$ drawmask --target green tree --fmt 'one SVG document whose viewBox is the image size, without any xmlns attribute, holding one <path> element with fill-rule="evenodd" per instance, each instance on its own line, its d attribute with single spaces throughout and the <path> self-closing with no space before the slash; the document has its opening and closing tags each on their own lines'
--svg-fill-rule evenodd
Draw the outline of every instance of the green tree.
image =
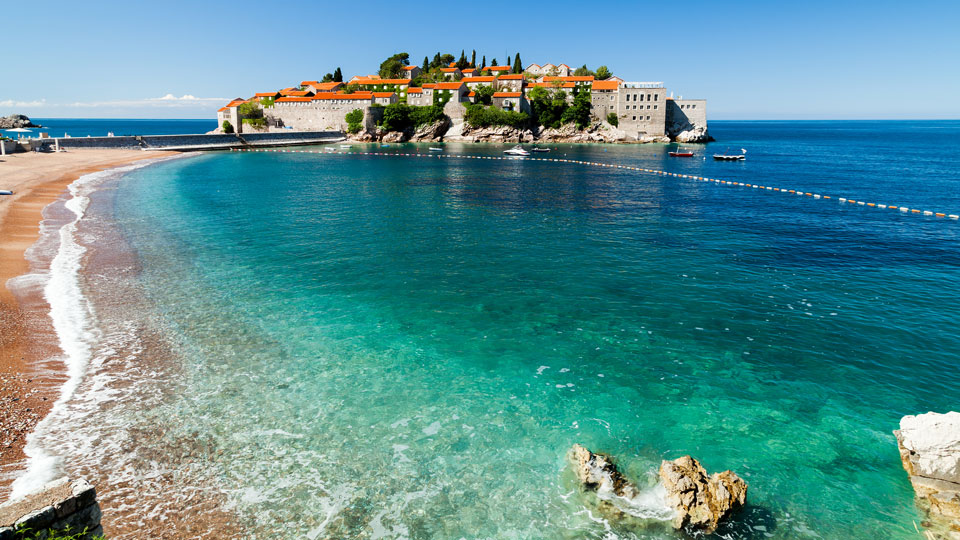
<svg viewBox="0 0 960 540">
<path fill-rule="evenodd" d="M 539 125 L 549 128 L 557 128 L 561 126 L 563 116 L 569 107 L 566 97 L 566 93 L 560 88 L 551 91 L 543 87 L 536 87 L 527 92 L 527 98 L 531 104 L 533 120 Z"/>
<path fill-rule="evenodd" d="M 426 55 L 424 58 L 423 64 L 421 68 L 423 74 L 426 75 L 426 74 L 430 69 L 430 63 L 429 59 Z"/>
<path fill-rule="evenodd" d="M 493 86 L 483 85 L 477 85 L 474 89 L 476 100 L 476 102 L 485 105 L 492 105 L 492 97 L 495 92 Z"/>
<path fill-rule="evenodd" d="M 482 70 L 487 67 L 486 65 L 486 61 L 485 54 L 482 58 L 482 60 L 480 68 L 479 67 L 478 72 L 480 71 L 484 71 Z"/>
<path fill-rule="evenodd" d="M 343 77 L 342 72 L 340 67 L 337 67 L 334 72 L 333 77 L 333 82 L 343 82 Z"/>
<path fill-rule="evenodd" d="M 474 49 L 472 52 L 470 63 L 470 67 L 476 67 L 476 52 Z"/>
<path fill-rule="evenodd" d="M 364 113 L 362 109 L 355 109 L 345 115 L 345 119 L 348 124 L 348 133 L 356 133 L 361 130 Z"/>
<path fill-rule="evenodd" d="M 451 54 L 444 54 L 440 56 L 441 62 L 441 66 L 439 67 L 448 67 L 451 62 L 452 64 L 455 60 L 455 57 Z"/>
<path fill-rule="evenodd" d="M 228 121 L 224 120 L 222 124 L 222 129 L 224 133 L 230 134 L 234 133 L 234 128 L 232 124 Z"/>
<path fill-rule="evenodd" d="M 573 73 L 574 76 L 586 76 L 595 75 L 592 71 L 588 69 L 585 64 L 580 67 L 575 69 Z"/>
<path fill-rule="evenodd" d="M 430 63 L 429 68 L 432 69 L 442 67 L 442 61 L 441 56 L 439 52 L 437 52 L 432 62 Z"/>
<path fill-rule="evenodd" d="M 598 67 L 596 71 L 595 75 L 596 79 L 605 80 L 609 78 L 613 75 L 610 71 L 606 65 Z"/>
<path fill-rule="evenodd" d="M 517 53 L 514 60 L 512 70 L 513 74 L 519 74 L 523 72 L 522 62 L 519 53 Z"/>
<path fill-rule="evenodd" d="M 563 124 L 570 123 L 575 123 L 578 129 L 584 129 L 589 125 L 590 121 L 591 95 L 589 90 L 582 90 L 575 93 L 574 101 L 572 105 L 563 112 L 561 120 Z"/>
<path fill-rule="evenodd" d="M 479 127 L 502 126 L 509 126 L 520 129 L 527 127 L 529 124 L 530 118 L 528 114 L 514 111 L 506 111 L 492 107 L 485 107 L 479 104 L 467 104 L 464 116 L 464 120 L 472 126 Z"/>
<path fill-rule="evenodd" d="M 272 97 L 266 97 L 259 100 L 261 105 L 264 109 L 273 107 L 276 100 Z"/>
<path fill-rule="evenodd" d="M 238 108 L 238 112 L 241 117 L 245 119 L 256 119 L 263 118 L 263 111 L 259 103 L 260 102 L 248 102 L 241 104 Z"/>
<path fill-rule="evenodd" d="M 469 65 L 465 55 L 465 51 L 462 49 L 460 58 L 456 61 L 456 67 L 461 70 L 466 69 Z"/>
<path fill-rule="evenodd" d="M 490 65 L 493 66 L 498 66 L 497 59 L 495 58 L 493 58 Z"/>
<path fill-rule="evenodd" d="M 607 116 L 607 122 L 611 125 L 615 127 L 619 126 L 619 120 L 617 114 L 613 112 L 609 112 Z"/>
<path fill-rule="evenodd" d="M 347 84 L 340 89 L 341 92 L 345 94 L 350 94 L 358 90 L 359 86 L 360 85 L 354 84 Z"/>
<path fill-rule="evenodd" d="M 332 73 L 328 73 L 323 76 L 323 77 L 320 82 L 323 83 L 332 82 L 333 80 L 333 75 Z"/>
<path fill-rule="evenodd" d="M 506 63 L 504 65 L 512 68 L 513 62 L 513 57 L 509 55 L 508 54 Z"/>
<path fill-rule="evenodd" d="M 398 78 L 403 67 L 409 65 L 409 54 L 405 52 L 401 52 L 393 55 L 381 63 L 378 73 L 379 76 L 384 79 L 393 79 Z"/>
</svg>

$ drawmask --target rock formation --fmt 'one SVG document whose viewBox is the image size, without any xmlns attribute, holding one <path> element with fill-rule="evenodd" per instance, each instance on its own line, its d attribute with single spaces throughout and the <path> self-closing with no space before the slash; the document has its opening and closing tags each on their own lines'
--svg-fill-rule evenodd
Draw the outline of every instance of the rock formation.
<svg viewBox="0 0 960 540">
<path fill-rule="evenodd" d="M 693 124 L 685 120 L 683 121 L 674 121 L 667 124 L 666 131 L 668 138 L 677 142 L 684 143 L 704 143 L 716 140 L 708 133 L 706 126 Z"/>
<path fill-rule="evenodd" d="M 660 468 L 660 483 L 655 489 L 643 491 L 621 474 L 609 456 L 592 452 L 578 444 L 573 446 L 568 456 L 578 480 L 583 488 L 596 493 L 600 501 L 600 509 L 613 518 L 637 517 L 647 519 L 670 520 L 674 528 L 684 528 L 699 529 L 711 534 L 719 523 L 741 508 L 746 502 L 747 484 L 733 472 L 726 471 L 708 476 L 702 466 L 689 455 L 672 461 L 663 461 Z"/>
<path fill-rule="evenodd" d="M 903 466 L 907 473 L 922 507 L 929 511 L 931 516 L 943 530 L 941 537 L 960 539 L 960 412 L 950 412 L 943 414 L 929 412 L 921 415 L 903 417 L 900 422 L 900 430 L 894 431 L 897 440 Z"/>
<path fill-rule="evenodd" d="M 689 527 L 711 533 L 716 530 L 719 523 L 744 506 L 747 492 L 747 483 L 729 470 L 709 476 L 697 460 L 687 455 L 671 461 L 663 461 L 660 467 L 659 476 L 667 492 L 666 502 L 677 512 L 672 523 L 675 528 Z"/>
<path fill-rule="evenodd" d="M 439 120 L 431 124 L 420 126 L 412 135 L 409 140 L 416 142 L 421 141 L 437 141 L 441 140 L 448 130 L 451 124 L 450 118 L 444 116 Z"/>
<path fill-rule="evenodd" d="M 6 117 L 0 117 L 0 129 L 31 128 L 38 128 L 43 126 L 33 124 L 32 122 L 26 115 L 14 114 Z"/>
</svg>

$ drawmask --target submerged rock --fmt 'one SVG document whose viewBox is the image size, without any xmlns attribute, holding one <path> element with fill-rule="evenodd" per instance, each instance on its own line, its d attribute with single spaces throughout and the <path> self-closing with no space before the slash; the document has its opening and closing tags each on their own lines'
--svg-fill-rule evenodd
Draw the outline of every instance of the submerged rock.
<svg viewBox="0 0 960 540">
<path fill-rule="evenodd" d="M 899 447 L 901 460 L 917 496 L 933 518 L 952 522 L 946 525 L 954 530 L 953 537 L 960 538 L 960 412 L 950 412 L 943 414 L 929 412 L 921 415 L 903 417 L 900 422 L 900 430 L 894 431 Z"/>
<path fill-rule="evenodd" d="M 659 476 L 667 492 L 666 501 L 676 512 L 673 522 L 675 528 L 690 527 L 712 533 L 717 527 L 719 523 L 744 506 L 746 501 L 747 485 L 739 476 L 729 470 L 709 476 L 697 460 L 688 455 L 671 461 L 663 461 L 660 467 Z"/>
</svg>

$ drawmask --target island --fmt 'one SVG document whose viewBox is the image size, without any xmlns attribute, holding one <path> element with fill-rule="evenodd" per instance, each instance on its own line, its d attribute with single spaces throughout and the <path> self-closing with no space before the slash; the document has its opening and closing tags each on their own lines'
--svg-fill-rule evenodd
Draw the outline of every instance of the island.
<svg viewBox="0 0 960 540">
<path fill-rule="evenodd" d="M 463 50 L 458 60 L 451 54 L 436 53 L 432 60 L 425 56 L 422 65 L 411 65 L 408 52 L 394 54 L 382 62 L 377 74 L 357 75 L 345 81 L 339 67 L 319 80 L 307 80 L 275 91 L 259 92 L 248 98 L 235 98 L 217 111 L 217 133 L 242 133 L 296 131 L 340 131 L 357 141 L 564 142 L 630 143 L 671 142 L 693 143 L 713 141 L 707 129 L 706 100 L 674 97 L 661 82 L 630 82 L 613 74 L 605 65 L 591 71 L 586 65 L 574 69 L 565 64 L 529 64 L 524 67 L 518 52 L 501 65 L 494 58 L 488 66 L 485 55 L 478 63 L 475 50 L 469 59 Z"/>
</svg>

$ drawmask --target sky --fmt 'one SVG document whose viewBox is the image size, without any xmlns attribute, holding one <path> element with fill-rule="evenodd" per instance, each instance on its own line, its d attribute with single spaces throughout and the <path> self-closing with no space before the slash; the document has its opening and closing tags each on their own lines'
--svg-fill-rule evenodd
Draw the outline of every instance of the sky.
<svg viewBox="0 0 960 540">
<path fill-rule="evenodd" d="M 18 113 L 40 118 L 211 118 L 229 100 L 317 79 L 340 66 L 345 77 L 376 72 L 381 61 L 395 52 L 408 52 L 416 65 L 439 51 L 458 55 L 462 50 L 505 63 L 508 55 L 520 52 L 523 63 L 605 66 L 627 81 L 662 81 L 675 96 L 708 99 L 708 119 L 960 119 L 960 0 L 870 1 L 689 0 L 682 2 L 554 0 L 548 3 L 506 1 L 460 2 L 338 2 L 98 1 L 84 2 L 51 0 L 44 3 L 4 1 L 0 87 L 0 115 Z"/>
</svg>

